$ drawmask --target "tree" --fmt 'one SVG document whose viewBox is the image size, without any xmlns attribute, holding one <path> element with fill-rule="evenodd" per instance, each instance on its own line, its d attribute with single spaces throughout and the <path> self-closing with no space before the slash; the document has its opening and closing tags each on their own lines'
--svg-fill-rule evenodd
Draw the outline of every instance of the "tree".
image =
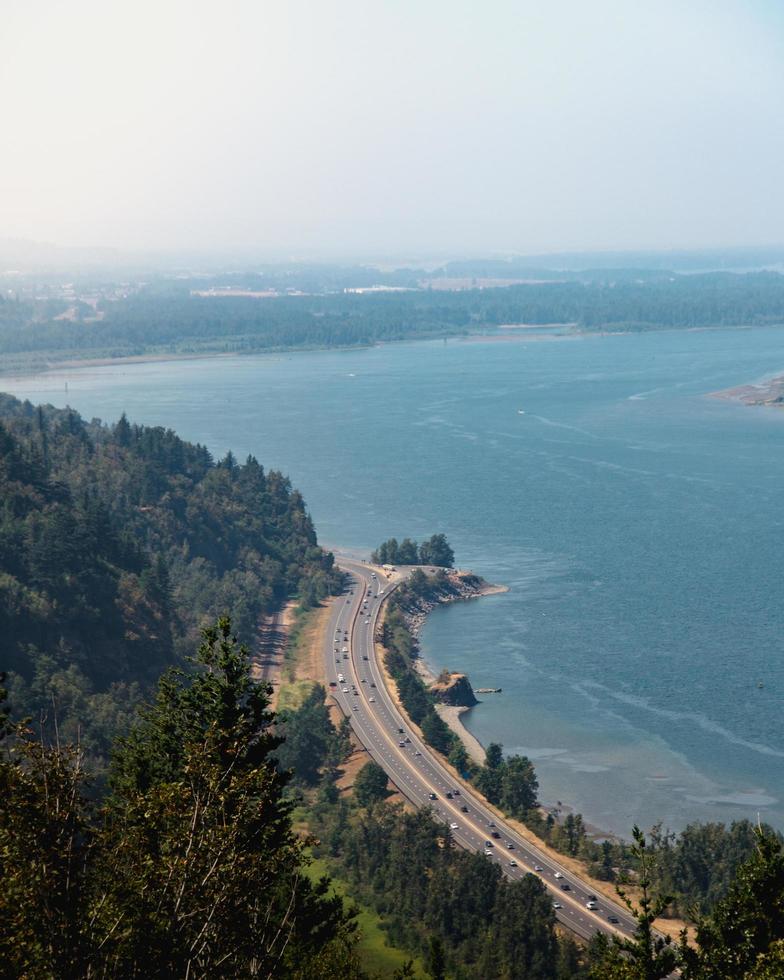
<svg viewBox="0 0 784 980">
<path fill-rule="evenodd" d="M 113 762 L 112 793 L 107 805 L 99 880 L 101 900 L 93 910 L 106 956 L 123 975 L 136 976 L 154 964 L 158 975 L 286 975 L 311 968 L 323 973 L 324 951 L 334 937 L 344 941 L 352 928 L 339 898 L 329 896 L 326 878 L 313 886 L 302 873 L 303 846 L 291 832 L 290 806 L 281 795 L 289 777 L 277 769 L 273 756 L 281 741 L 273 732 L 265 686 L 251 680 L 246 651 L 233 636 L 229 621 L 224 618 L 206 631 L 191 675 L 172 671 L 161 680 L 156 700 L 125 741 Z"/>
<path fill-rule="evenodd" d="M 597 939 L 593 947 L 594 959 L 591 970 L 591 977 L 595 980 L 662 980 L 674 971 L 679 959 L 676 949 L 671 945 L 669 937 L 661 938 L 654 933 L 653 924 L 670 903 L 671 899 L 666 896 L 652 897 L 650 893 L 650 870 L 652 861 L 644 835 L 636 825 L 633 829 L 634 844 L 632 850 L 639 867 L 639 887 L 642 894 L 637 908 L 620 886 L 615 888 L 637 923 L 633 939 L 620 939 L 613 937 L 612 942 L 607 942 L 603 936 Z"/>
<path fill-rule="evenodd" d="M 775 971 L 782 964 L 784 948 L 784 847 L 780 838 L 768 831 L 758 830 L 757 847 L 749 860 L 741 866 L 725 898 L 719 901 L 712 915 L 698 918 L 696 937 L 699 949 L 693 950 L 683 943 L 682 954 L 685 962 L 683 975 L 686 980 L 726 980 L 742 977 L 780 977 L 784 974 Z"/>
<path fill-rule="evenodd" d="M 84 976 L 96 942 L 90 933 L 88 865 L 95 843 L 84 793 L 85 777 L 78 750 L 44 745 L 23 724 L 9 726 L 14 742 L 0 761 L 0 854 L 2 858 L 2 887 L 0 891 L 0 960 L 3 976 L 58 977 Z"/>
<path fill-rule="evenodd" d="M 420 545 L 419 552 L 419 562 L 424 565 L 433 565 L 445 567 L 454 567 L 454 553 L 451 547 L 450 547 L 444 534 L 434 534 Z"/>
<path fill-rule="evenodd" d="M 426 970 L 429 976 L 434 980 L 445 980 L 445 971 L 446 965 L 443 944 L 438 937 L 431 936 L 427 955 Z"/>
<path fill-rule="evenodd" d="M 498 743 L 490 742 L 485 751 L 485 765 L 490 769 L 498 769 L 503 763 L 503 747 Z"/>
<path fill-rule="evenodd" d="M 503 809 L 515 816 L 521 816 L 537 805 L 538 782 L 533 764 L 527 757 L 515 755 L 508 758 L 502 768 L 500 791 L 501 805 Z"/>
<path fill-rule="evenodd" d="M 362 769 L 358 772 L 354 782 L 354 795 L 360 806 L 369 807 L 375 802 L 382 800 L 386 797 L 388 778 L 384 769 L 372 760 L 364 765 Z"/>
<path fill-rule="evenodd" d="M 418 548 L 416 542 L 409 538 L 404 538 L 400 545 L 397 555 L 395 563 L 403 565 L 414 565 L 418 563 Z"/>
</svg>

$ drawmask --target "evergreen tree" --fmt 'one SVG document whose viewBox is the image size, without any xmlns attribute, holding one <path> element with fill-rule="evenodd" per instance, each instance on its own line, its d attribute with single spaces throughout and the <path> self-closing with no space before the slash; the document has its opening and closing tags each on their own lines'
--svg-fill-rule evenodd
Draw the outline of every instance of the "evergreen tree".
<svg viewBox="0 0 784 980">
<path fill-rule="evenodd" d="M 387 794 L 388 777 L 386 771 L 372 759 L 364 765 L 355 778 L 353 789 L 355 798 L 360 806 L 367 807 L 385 798 Z"/>
<path fill-rule="evenodd" d="M 644 835 L 636 825 L 633 829 L 634 844 L 632 850 L 639 867 L 638 885 L 641 891 L 639 907 L 635 906 L 621 887 L 615 887 L 637 923 L 633 939 L 619 939 L 615 936 L 610 943 L 602 936 L 598 937 L 593 946 L 594 960 L 591 970 L 591 977 L 595 980 L 662 980 L 674 970 L 678 962 L 677 950 L 670 944 L 669 937 L 661 938 L 655 934 L 653 924 L 670 903 L 671 899 L 666 896 L 653 897 L 650 892 L 650 871 L 652 860 Z"/>
</svg>

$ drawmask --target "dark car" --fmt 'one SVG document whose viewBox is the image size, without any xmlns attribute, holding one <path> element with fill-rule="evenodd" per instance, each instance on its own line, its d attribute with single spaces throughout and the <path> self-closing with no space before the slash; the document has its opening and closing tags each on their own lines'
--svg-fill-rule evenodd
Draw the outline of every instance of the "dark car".
<svg viewBox="0 0 784 980">
<path fill-rule="evenodd" d="M 493 842 L 490 840 L 486 840 L 485 843 L 485 847 L 488 848 L 493 848 L 494 846 Z"/>
<path fill-rule="evenodd" d="M 561 885 L 561 889 L 565 891 L 570 891 L 571 889 L 570 885 L 568 883 L 564 883 Z"/>
<path fill-rule="evenodd" d="M 447 799 L 453 799 L 453 794 L 451 791 L 447 791 L 446 796 Z"/>
<path fill-rule="evenodd" d="M 469 811 L 469 808 L 465 805 L 464 804 L 461 808 L 461 812 L 466 813 L 470 812 Z"/>
<path fill-rule="evenodd" d="M 404 734 L 404 728 L 400 727 L 398 729 L 398 733 L 403 734 Z"/>
<path fill-rule="evenodd" d="M 431 792 L 430 794 L 429 792 L 429 799 L 432 800 L 437 800 L 437 796 L 435 793 Z"/>
<path fill-rule="evenodd" d="M 610 923 L 617 924 L 619 923 L 619 920 L 617 916 L 613 915 L 608 915 L 608 920 Z"/>
<path fill-rule="evenodd" d="M 494 839 L 500 839 L 500 833 L 497 831 L 493 831 L 491 835 Z"/>
</svg>

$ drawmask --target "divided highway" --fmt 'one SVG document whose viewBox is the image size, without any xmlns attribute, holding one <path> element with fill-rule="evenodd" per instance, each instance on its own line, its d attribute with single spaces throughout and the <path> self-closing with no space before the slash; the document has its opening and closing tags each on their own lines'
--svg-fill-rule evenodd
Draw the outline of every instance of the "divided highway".
<svg viewBox="0 0 784 980">
<path fill-rule="evenodd" d="M 360 562 L 341 559 L 339 564 L 351 576 L 350 592 L 335 603 L 324 653 L 329 692 L 349 718 L 358 740 L 384 769 L 400 792 L 416 806 L 431 806 L 435 816 L 447 824 L 456 843 L 466 849 L 487 854 L 487 859 L 499 863 L 506 876 L 515 880 L 528 873 L 536 874 L 550 891 L 558 920 L 569 930 L 586 939 L 598 931 L 630 936 L 636 923 L 626 910 L 597 894 L 554 859 L 526 841 L 492 811 L 480 796 L 456 779 L 435 752 L 428 748 L 400 711 L 386 689 L 376 655 L 374 637 L 381 606 L 395 585 Z"/>
</svg>

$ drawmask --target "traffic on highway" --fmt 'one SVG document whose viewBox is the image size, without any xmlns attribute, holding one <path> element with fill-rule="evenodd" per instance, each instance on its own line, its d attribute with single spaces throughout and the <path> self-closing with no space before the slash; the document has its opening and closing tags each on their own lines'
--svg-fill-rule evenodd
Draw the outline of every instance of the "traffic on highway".
<svg viewBox="0 0 784 980">
<path fill-rule="evenodd" d="M 350 721 L 355 735 L 372 757 L 386 770 L 392 782 L 413 805 L 431 807 L 434 816 L 445 823 L 458 846 L 484 854 L 488 860 L 497 862 L 508 877 L 515 879 L 529 873 L 537 875 L 551 893 L 557 918 L 569 930 L 586 939 L 598 931 L 628 936 L 634 932 L 635 922 L 628 910 L 600 896 L 552 857 L 523 838 L 464 781 L 457 779 L 435 752 L 426 745 L 386 687 L 378 660 L 374 637 L 383 602 L 396 586 L 387 576 L 358 561 L 341 559 L 340 566 L 352 577 L 349 592 L 335 603 L 324 653 L 329 692 Z"/>
</svg>

